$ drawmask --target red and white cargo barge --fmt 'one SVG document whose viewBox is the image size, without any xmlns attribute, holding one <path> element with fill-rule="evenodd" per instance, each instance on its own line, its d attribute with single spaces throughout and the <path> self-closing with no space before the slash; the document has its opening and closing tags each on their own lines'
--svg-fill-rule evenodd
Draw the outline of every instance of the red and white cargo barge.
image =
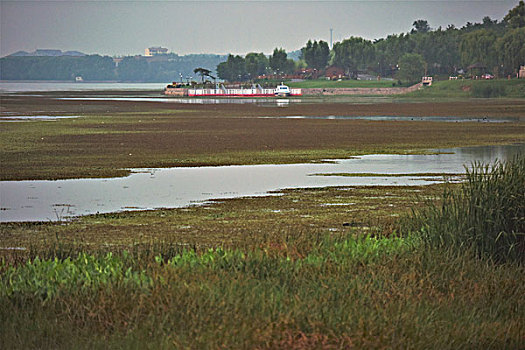
<svg viewBox="0 0 525 350">
<path fill-rule="evenodd" d="M 217 84 L 215 88 L 183 88 L 185 89 L 167 87 L 164 93 L 167 95 L 173 95 L 195 97 L 264 97 L 277 96 L 281 97 L 290 96 L 301 96 L 302 93 L 301 89 L 292 89 L 282 83 L 274 89 L 263 88 L 259 85 L 254 85 L 250 88 L 227 88 L 222 85 Z"/>
</svg>

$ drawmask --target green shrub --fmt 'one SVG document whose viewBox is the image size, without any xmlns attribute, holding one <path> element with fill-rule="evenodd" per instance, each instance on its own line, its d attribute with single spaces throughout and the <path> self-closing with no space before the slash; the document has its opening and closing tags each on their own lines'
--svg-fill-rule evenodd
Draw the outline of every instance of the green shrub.
<svg viewBox="0 0 525 350">
<path fill-rule="evenodd" d="M 414 216 L 404 223 L 405 229 L 419 231 L 426 242 L 434 246 L 447 247 L 453 247 L 462 250 L 472 249 L 480 256 L 487 257 L 497 262 L 506 262 L 515 261 L 521 263 L 525 263 L 525 156 L 519 156 L 512 160 L 504 162 L 497 161 L 492 166 L 476 163 L 471 170 L 467 169 L 467 181 L 461 184 L 459 190 L 451 190 L 447 188 L 444 192 L 441 205 L 432 204 L 414 212 Z"/>
</svg>

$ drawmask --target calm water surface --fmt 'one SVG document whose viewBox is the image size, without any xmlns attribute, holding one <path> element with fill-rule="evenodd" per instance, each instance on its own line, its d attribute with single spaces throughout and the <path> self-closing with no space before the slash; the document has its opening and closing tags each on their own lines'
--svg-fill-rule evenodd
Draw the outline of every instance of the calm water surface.
<svg viewBox="0 0 525 350">
<path fill-rule="evenodd" d="M 50 181 L 0 181 L 0 221 L 46 221 L 64 219 L 72 216 L 132 210 L 182 207 L 215 199 L 266 195 L 271 191 L 288 188 L 299 188 L 337 186 L 383 185 L 424 185 L 444 181 L 441 176 L 429 177 L 407 176 L 391 177 L 373 176 L 367 177 L 311 176 L 315 174 L 338 173 L 374 173 L 378 174 L 443 173 L 464 173 L 464 167 L 474 161 L 492 162 L 496 159 L 504 159 L 525 152 L 525 144 L 519 145 L 461 148 L 436 150 L 444 154 L 426 155 L 367 155 L 352 159 L 339 160 L 333 163 L 313 164 L 270 165 L 207 167 L 156 169 L 135 169 L 131 175 L 123 178 L 95 179 L 81 179 Z"/>
<path fill-rule="evenodd" d="M 162 91 L 166 87 L 166 83 L 117 83 L 109 82 L 93 83 L 83 82 L 79 83 L 75 82 L 58 82 L 44 81 L 40 82 L 36 81 L 19 82 L 9 81 L 0 81 L 0 92 L 6 93 L 23 92 L 54 91 L 105 91 L 109 90 L 126 91 L 141 90 L 139 91 L 153 90 Z"/>
</svg>

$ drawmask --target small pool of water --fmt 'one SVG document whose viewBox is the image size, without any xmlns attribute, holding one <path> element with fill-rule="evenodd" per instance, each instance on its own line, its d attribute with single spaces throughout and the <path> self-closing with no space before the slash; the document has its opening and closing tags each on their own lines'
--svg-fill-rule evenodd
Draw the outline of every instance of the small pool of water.
<svg viewBox="0 0 525 350">
<path fill-rule="evenodd" d="M 440 154 L 424 155 L 367 155 L 351 159 L 338 160 L 332 163 L 206 167 L 155 169 L 135 169 L 131 175 L 123 178 L 62 180 L 56 181 L 0 181 L 0 222 L 21 221 L 54 221 L 82 215 L 133 210 L 182 207 L 201 203 L 213 199 L 268 195 L 269 192 L 287 188 L 308 188 L 334 186 L 375 186 L 426 185 L 445 181 L 441 175 L 429 176 L 428 173 L 445 174 L 464 173 L 464 166 L 476 161 L 492 162 L 496 159 L 503 160 L 525 151 L 525 144 L 518 145 L 457 148 L 436 150 Z M 317 174 L 327 174 L 331 173 L 362 173 L 368 176 L 311 176 Z M 387 174 L 390 176 L 370 175 L 375 174 Z M 424 176 L 410 175 L 424 173 Z"/>
<path fill-rule="evenodd" d="M 476 117 L 465 117 L 443 116 L 420 116 L 416 117 L 412 116 L 339 116 L 330 115 L 326 116 L 279 116 L 257 117 L 263 119 L 304 119 L 341 120 L 360 120 L 383 121 L 426 121 L 449 122 L 471 122 L 494 123 L 510 122 L 515 121 L 509 118 L 505 119 L 500 118 Z"/>
<path fill-rule="evenodd" d="M 56 121 L 60 119 L 65 119 L 80 118 L 80 116 L 51 116 L 47 115 L 29 116 L 7 115 L 9 116 L 0 116 L 0 122 L 16 122 L 39 121 Z"/>
</svg>

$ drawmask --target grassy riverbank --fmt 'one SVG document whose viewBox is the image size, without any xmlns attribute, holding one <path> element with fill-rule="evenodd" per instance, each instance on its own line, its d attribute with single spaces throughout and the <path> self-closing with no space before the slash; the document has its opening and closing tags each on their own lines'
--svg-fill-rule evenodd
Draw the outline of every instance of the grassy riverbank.
<svg viewBox="0 0 525 350">
<path fill-rule="evenodd" d="M 0 270 L 0 342 L 10 348 L 34 348 L 162 347 L 171 348 L 274 348 L 291 349 L 314 348 L 380 347 L 440 349 L 447 348 L 519 348 L 525 335 L 524 316 L 525 271 L 520 263 L 523 258 L 524 204 L 522 188 L 525 163 L 523 159 L 490 171 L 473 171 L 464 185 L 449 188 L 454 197 L 441 197 L 442 186 L 414 188 L 350 188 L 286 191 L 282 196 L 234 200 L 201 208 L 88 217 L 71 224 L 34 224 L 2 225 L 3 237 L 12 237 L 8 244 L 34 245 L 27 251 L 4 250 Z M 139 231 L 151 233 L 139 244 L 133 244 L 132 239 L 116 245 L 111 239 L 119 223 L 142 225 Z M 163 239 L 154 236 L 160 226 L 154 226 L 148 216 L 171 224 L 175 233 L 177 225 L 191 226 L 185 235 L 174 235 L 171 242 L 168 228 Z M 93 239 L 67 236 L 97 225 L 109 236 Z M 466 221 L 460 219 L 483 198 L 499 198 Z M 505 240 L 487 234 L 480 246 L 478 237 L 487 225 L 504 234 Z M 467 233 L 451 241 L 442 236 L 454 230 Z M 215 241 L 197 235 L 205 227 L 209 228 L 206 234 L 216 232 Z M 239 229 L 238 240 L 230 238 L 230 231 L 235 238 L 234 226 Z M 236 223 L 223 232 L 220 227 Z M 415 214 L 409 213 L 416 203 Z"/>
<path fill-rule="evenodd" d="M 402 97 L 411 98 L 418 98 L 427 99 L 431 98 L 448 99 L 486 98 L 525 98 L 525 79 L 513 79 L 511 80 L 499 79 L 497 80 L 463 80 L 441 81 L 434 82 L 432 86 L 413 92 L 407 94 Z"/>
<path fill-rule="evenodd" d="M 298 82 L 286 82 L 287 85 L 293 88 L 384 88 L 393 87 L 393 84 L 397 81 L 385 80 L 344 80 L 340 81 L 322 80 L 306 80 Z"/>
<path fill-rule="evenodd" d="M 426 87 L 420 90 L 401 95 L 395 96 L 395 98 L 403 100 L 419 100 L 423 101 L 434 98 L 438 98 L 442 100 L 464 100 L 472 98 L 505 98 L 520 99 L 525 97 L 525 79 L 513 79 L 509 80 L 505 79 L 489 80 L 461 80 L 434 81 L 431 87 Z M 390 88 L 397 86 L 397 81 L 389 81 L 385 80 L 379 81 L 361 81 L 355 80 L 329 81 L 328 80 L 307 80 L 299 82 L 288 82 L 287 85 L 294 88 Z"/>
</svg>

